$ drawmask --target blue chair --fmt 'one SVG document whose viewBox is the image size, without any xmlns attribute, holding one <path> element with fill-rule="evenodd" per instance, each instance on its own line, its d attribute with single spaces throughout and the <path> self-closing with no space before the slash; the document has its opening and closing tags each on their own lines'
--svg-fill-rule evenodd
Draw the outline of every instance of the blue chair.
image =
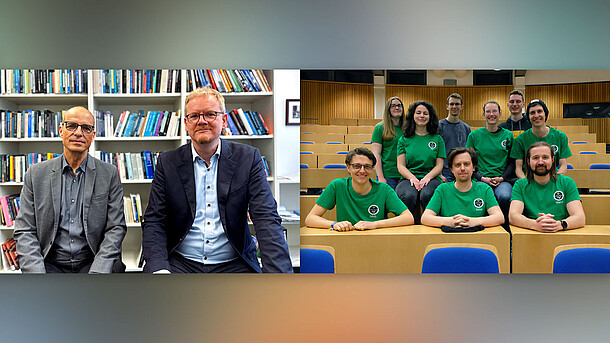
<svg viewBox="0 0 610 343">
<path fill-rule="evenodd" d="M 306 164 L 300 164 L 300 169 L 309 169 L 309 166 Z"/>
<path fill-rule="evenodd" d="M 593 151 L 580 151 L 579 154 L 588 155 L 597 154 L 597 152 Z"/>
<path fill-rule="evenodd" d="M 314 144 L 314 142 L 312 141 L 300 141 L 300 144 Z"/>
<path fill-rule="evenodd" d="M 336 153 L 342 155 L 346 155 L 349 153 L 346 151 L 340 151 Z"/>
<path fill-rule="evenodd" d="M 567 165 L 567 169 L 574 169 L 573 165 L 569 163 Z"/>
<path fill-rule="evenodd" d="M 553 273 L 610 273 L 610 244 L 570 244 L 556 247 L 554 251 L 553 268 Z"/>
<path fill-rule="evenodd" d="M 327 141 L 326 144 L 329 145 L 336 145 L 343 144 L 345 143 L 333 141 Z"/>
<path fill-rule="evenodd" d="M 309 245 L 302 245 L 300 251 L 300 273 L 335 273 L 335 252 L 334 248 L 329 246 Z"/>
<path fill-rule="evenodd" d="M 301 151 L 300 154 L 304 154 L 302 155 L 309 154 L 313 154 L 313 152 L 311 151 Z"/>
<path fill-rule="evenodd" d="M 610 169 L 610 164 L 600 163 L 596 163 L 598 164 L 591 164 L 589 168 L 590 169 Z"/>
<path fill-rule="evenodd" d="M 588 144 L 588 142 L 586 141 L 573 141 L 572 144 Z"/>
<path fill-rule="evenodd" d="M 347 166 L 343 164 L 325 164 L 323 167 L 323 169 L 347 169 Z"/>
<path fill-rule="evenodd" d="M 422 264 L 422 273 L 499 273 L 499 264 L 497 256 L 497 250 L 494 245 L 482 244 L 472 244 L 449 243 L 445 244 L 432 244 L 427 247 Z"/>
</svg>

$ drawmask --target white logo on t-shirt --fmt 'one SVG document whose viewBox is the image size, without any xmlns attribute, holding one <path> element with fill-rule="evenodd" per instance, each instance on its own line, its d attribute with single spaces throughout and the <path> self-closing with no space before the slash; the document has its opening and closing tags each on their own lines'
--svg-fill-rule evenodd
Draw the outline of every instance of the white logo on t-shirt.
<svg viewBox="0 0 610 343">
<path fill-rule="evenodd" d="M 377 205 L 374 204 L 370 206 L 369 205 L 368 212 L 371 216 L 374 216 L 378 214 L 379 212 L 379 207 Z"/>
<path fill-rule="evenodd" d="M 553 153 L 556 154 L 559 149 L 557 145 L 552 145 Z"/>
<path fill-rule="evenodd" d="M 506 148 L 508 143 L 507 144 L 507 140 L 503 140 L 501 143 L 502 147 Z"/>
<path fill-rule="evenodd" d="M 474 201 L 474 206 L 478 209 L 482 208 L 484 206 L 484 202 L 483 199 L 479 198 L 476 198 Z"/>
<path fill-rule="evenodd" d="M 434 142 L 429 142 L 429 144 L 428 144 L 430 149 L 434 150 L 436 147 L 436 143 Z"/>
<path fill-rule="evenodd" d="M 561 191 L 556 191 L 554 194 L 554 199 L 557 201 L 562 201 L 564 198 L 564 193 Z"/>
</svg>

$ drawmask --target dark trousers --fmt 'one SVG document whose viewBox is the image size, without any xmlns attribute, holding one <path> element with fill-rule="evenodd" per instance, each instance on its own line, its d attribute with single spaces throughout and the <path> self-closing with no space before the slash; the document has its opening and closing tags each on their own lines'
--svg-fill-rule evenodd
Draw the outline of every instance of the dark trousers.
<svg viewBox="0 0 610 343">
<path fill-rule="evenodd" d="M 88 273 L 94 260 L 90 260 L 79 262 L 63 262 L 51 261 L 51 259 L 45 259 L 44 262 L 46 273 Z"/>
<path fill-rule="evenodd" d="M 204 264 L 184 258 L 183 256 L 178 253 L 171 253 L 168 258 L 171 273 L 253 273 L 254 271 L 240 258 L 228 262 L 216 264 Z"/>
</svg>

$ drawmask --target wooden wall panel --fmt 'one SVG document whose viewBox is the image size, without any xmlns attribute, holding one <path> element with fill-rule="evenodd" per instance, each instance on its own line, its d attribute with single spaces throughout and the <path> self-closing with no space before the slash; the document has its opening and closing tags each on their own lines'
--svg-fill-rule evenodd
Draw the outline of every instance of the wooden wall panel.
<svg viewBox="0 0 610 343">
<path fill-rule="evenodd" d="M 374 93 L 372 84 L 362 84 L 331 82 L 313 81 L 307 81 L 303 80 L 301 83 L 301 124 L 317 124 L 328 125 L 330 117 L 343 118 L 374 118 Z"/>
<path fill-rule="evenodd" d="M 508 95 L 514 88 L 513 86 L 416 86 L 394 85 L 386 85 L 386 98 L 394 96 L 400 97 L 407 108 L 413 102 L 419 100 L 425 100 L 431 103 L 434 107 L 440 120 L 447 117 L 446 102 L 449 95 L 456 92 L 462 96 L 464 107 L 460 118 L 466 122 L 474 120 L 482 120 L 483 106 L 488 100 L 495 100 L 501 105 L 502 117 L 505 121 L 508 115 L 508 110 L 506 106 Z"/>
<path fill-rule="evenodd" d="M 526 102 L 530 102 L 533 99 L 540 99 L 546 103 L 549 109 L 549 118 L 563 118 L 563 103 L 570 103 L 603 102 L 610 102 L 610 82 L 597 82 L 595 83 L 561 84 L 559 85 L 535 85 L 525 87 Z M 589 126 L 589 132 L 596 133 L 598 142 L 603 142 L 610 143 L 610 118 L 584 119 L 584 123 Z"/>
</svg>

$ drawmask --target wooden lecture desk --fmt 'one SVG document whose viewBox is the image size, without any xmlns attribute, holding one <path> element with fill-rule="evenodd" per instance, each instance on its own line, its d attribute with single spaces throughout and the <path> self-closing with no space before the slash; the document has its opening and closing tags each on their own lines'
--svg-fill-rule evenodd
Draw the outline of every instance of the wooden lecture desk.
<svg viewBox="0 0 610 343">
<path fill-rule="evenodd" d="M 420 273 L 425 250 L 429 244 L 446 243 L 470 243 L 489 244 L 495 246 L 498 252 L 500 273 L 510 273 L 510 235 L 500 226 L 487 228 L 481 231 L 472 233 L 443 233 L 440 228 L 429 227 L 421 225 L 397 227 L 363 231 L 355 231 L 339 232 L 326 229 L 319 229 L 304 227 L 300 228 L 300 235 L 301 245 L 321 245 L 332 246 L 335 250 L 336 273 Z"/>
<path fill-rule="evenodd" d="M 552 269 L 554 249 L 558 246 L 568 244 L 575 244 L 610 243 L 610 226 L 606 225 L 587 225 L 582 228 L 556 232 L 557 233 L 541 233 L 536 231 L 513 226 L 511 225 L 513 252 L 513 273 L 552 273 Z"/>
</svg>

